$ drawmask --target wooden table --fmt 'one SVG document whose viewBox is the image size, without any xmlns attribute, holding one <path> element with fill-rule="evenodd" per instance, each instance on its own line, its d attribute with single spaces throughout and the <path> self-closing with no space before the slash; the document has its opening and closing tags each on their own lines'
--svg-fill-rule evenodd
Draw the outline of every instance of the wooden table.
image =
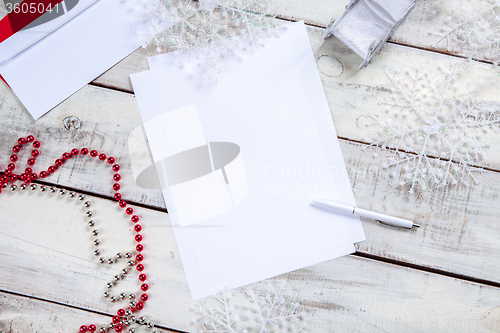
<svg viewBox="0 0 500 333">
<path fill-rule="evenodd" d="M 441 7 L 453 6 L 458 0 L 443 0 L 438 4 L 430 0 L 421 0 L 390 41 L 368 67 L 359 72 L 357 68 L 362 60 L 335 38 L 322 41 L 324 29 L 332 17 L 340 18 L 347 1 L 309 0 L 275 0 L 276 5 L 281 8 L 278 20 L 304 20 L 308 25 L 311 43 L 315 54 L 358 205 L 416 220 L 422 228 L 410 231 L 380 226 L 372 221 L 362 220 L 368 240 L 357 245 L 355 254 L 276 277 L 270 281 L 288 280 L 288 289 L 296 291 L 308 332 L 500 332 L 500 208 L 498 196 L 500 188 L 500 147 L 498 134 L 486 134 L 492 143 L 487 155 L 478 162 L 474 170 L 478 185 L 435 187 L 410 195 L 382 165 L 389 152 L 382 152 L 377 160 L 367 149 L 366 130 L 359 127 L 358 120 L 378 106 L 376 95 L 384 80 L 384 72 L 401 68 L 430 68 L 438 63 L 446 66 L 468 56 L 443 42 L 434 47 L 436 29 L 443 26 L 445 15 L 435 11 Z M 139 49 L 35 122 L 13 93 L 4 85 L 0 85 L 0 163 L 4 168 L 12 146 L 19 137 L 32 133 L 42 142 L 42 153 L 35 167 L 49 165 L 64 151 L 77 147 L 88 147 L 114 155 L 122 166 L 123 194 L 143 218 L 148 270 L 151 278 L 151 299 L 143 313 L 165 331 L 196 331 L 192 319 L 201 317 L 189 309 L 193 306 L 160 190 L 140 188 L 135 184 L 132 161 L 149 163 L 151 159 L 141 126 L 141 121 L 128 76 L 147 68 L 146 60 L 154 51 Z M 106 282 L 111 281 L 118 269 L 97 266 L 92 254 L 90 233 L 84 219 L 84 209 L 66 197 L 16 193 L 1 194 L 0 207 L 0 332 L 76 332 L 82 323 L 107 323 L 116 308 L 102 297 Z M 67 163 L 46 181 L 51 184 L 84 193 L 92 202 L 98 223 L 102 225 L 107 248 L 119 248 L 130 239 L 126 218 L 113 202 L 111 171 L 100 163 L 78 158 Z M 237 311 L 246 307 L 245 292 L 251 289 L 266 291 L 266 281 L 235 290 L 234 305 Z M 487 102 L 500 105 L 499 86 L 488 86 Z"/>
</svg>

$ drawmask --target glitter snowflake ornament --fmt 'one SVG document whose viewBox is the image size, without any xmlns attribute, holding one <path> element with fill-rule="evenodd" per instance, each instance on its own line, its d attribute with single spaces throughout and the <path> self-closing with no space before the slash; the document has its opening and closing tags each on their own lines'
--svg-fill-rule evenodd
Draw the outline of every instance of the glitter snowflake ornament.
<svg viewBox="0 0 500 333">
<path fill-rule="evenodd" d="M 196 332 L 199 333 L 238 333 L 242 332 L 277 333 L 286 333 L 284 332 L 297 333 L 304 332 L 305 323 L 302 321 L 303 313 L 299 313 L 300 304 L 297 300 L 297 294 L 286 289 L 286 281 L 280 282 L 268 283 L 264 292 L 259 292 L 252 289 L 240 288 L 238 293 L 234 298 L 238 298 L 238 304 L 245 304 L 236 309 L 231 305 L 233 297 L 231 294 L 226 292 L 212 297 L 203 299 L 192 310 L 203 317 L 194 320 L 193 323 L 200 327 Z"/>
<path fill-rule="evenodd" d="M 454 1 L 451 7 L 439 8 L 440 2 L 433 3 L 435 15 L 445 21 L 444 24 L 434 32 L 431 40 L 434 40 L 433 47 L 445 46 L 448 51 L 460 53 L 466 55 L 471 58 L 477 58 L 490 60 L 497 64 L 500 62 L 500 0 L 485 0 L 477 2 L 472 2 L 465 0 Z"/>
<path fill-rule="evenodd" d="M 377 130 L 375 141 L 370 147 L 375 148 L 373 156 L 378 158 L 380 149 L 388 150 L 390 157 L 383 166 L 387 169 L 392 168 L 391 176 L 399 178 L 399 184 L 408 188 L 411 194 L 418 188 L 424 189 L 431 185 L 447 186 L 460 183 L 465 185 L 476 181 L 472 166 L 479 163 L 485 155 L 490 143 L 484 140 L 485 134 L 499 133 L 500 111 L 497 105 L 481 102 L 478 96 L 482 88 L 495 79 L 492 75 L 486 80 L 480 78 L 485 76 L 480 70 L 489 67 L 488 70 L 495 71 L 492 66 L 486 66 L 480 68 L 471 62 L 464 62 L 446 66 L 441 66 L 434 70 L 428 67 L 424 69 L 410 68 L 398 72 L 386 71 L 388 82 L 377 95 L 380 107 L 377 112 L 369 113 L 365 119 L 365 125 L 373 127 Z"/>
</svg>

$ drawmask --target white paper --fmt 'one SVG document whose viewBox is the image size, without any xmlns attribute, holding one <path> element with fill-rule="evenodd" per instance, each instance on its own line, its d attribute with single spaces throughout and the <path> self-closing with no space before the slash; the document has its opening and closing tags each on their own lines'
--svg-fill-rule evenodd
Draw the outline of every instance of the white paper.
<svg viewBox="0 0 500 333">
<path fill-rule="evenodd" d="M 196 69 L 176 53 L 149 58 L 150 70 L 131 76 L 132 82 L 154 160 L 167 183 L 163 192 L 192 296 L 196 299 L 282 274 L 354 252 L 353 242 L 365 240 L 359 218 L 329 212 L 310 205 L 311 199 L 317 196 L 328 197 L 343 203 L 355 205 L 354 199 L 311 47 L 303 23 L 290 25 L 287 32 L 278 39 L 270 39 L 265 47 L 239 61 L 227 64 L 214 86 L 198 85 Z M 223 168 L 227 179 L 226 192 L 232 199 L 229 208 L 214 216 L 183 227 L 183 216 L 177 213 L 183 204 L 196 212 L 200 207 L 192 204 L 197 198 L 180 196 L 172 190 L 167 164 L 171 155 L 166 144 L 158 144 L 166 133 L 160 123 L 165 114 L 188 107 L 195 108 L 207 143 L 224 142 L 237 145 L 240 149 L 233 160 Z M 214 171 L 195 180 L 203 183 L 199 188 L 213 188 L 210 206 L 226 204 L 220 174 Z M 212 213 L 201 209 L 200 214 Z"/>
<path fill-rule="evenodd" d="M 135 25 L 132 13 L 135 6 L 135 1 L 111 0 L 101 0 L 88 8 L 63 26 L 0 66 L 0 73 L 30 113 L 36 119 L 60 103 L 132 52 L 146 41 L 133 31 Z"/>
<path fill-rule="evenodd" d="M 26 29 L 21 30 L 0 44 L 0 63 L 9 60 L 14 56 L 23 50 L 31 46 L 63 25 L 77 15 L 86 9 L 98 0 L 78 0 L 77 4 L 69 10 L 67 10 L 64 0 L 52 9 L 52 12 L 43 14 L 56 15 L 61 14 L 61 15 L 45 23 Z M 38 19 L 33 22 L 34 24 Z"/>
</svg>

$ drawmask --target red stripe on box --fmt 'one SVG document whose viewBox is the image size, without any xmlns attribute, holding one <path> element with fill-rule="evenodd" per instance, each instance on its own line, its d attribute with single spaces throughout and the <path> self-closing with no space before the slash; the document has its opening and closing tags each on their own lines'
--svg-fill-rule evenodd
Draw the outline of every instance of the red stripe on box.
<svg viewBox="0 0 500 333">
<path fill-rule="evenodd" d="M 4 82 L 5 82 L 6 85 L 10 88 L 11 88 L 7 82 L 5 80 L 2 75 L 0 75 L 0 79 Z"/>
<path fill-rule="evenodd" d="M 31 4 L 34 4 L 36 9 L 34 13 L 28 12 L 30 11 L 25 12 L 21 10 L 17 13 L 13 11 L 11 12 L 0 21 L 0 43 L 19 31 L 44 14 L 48 10 L 52 8 L 63 0 L 24 0 L 20 5 L 30 8 Z M 44 10 L 38 11 L 38 4 L 43 4 Z"/>
</svg>

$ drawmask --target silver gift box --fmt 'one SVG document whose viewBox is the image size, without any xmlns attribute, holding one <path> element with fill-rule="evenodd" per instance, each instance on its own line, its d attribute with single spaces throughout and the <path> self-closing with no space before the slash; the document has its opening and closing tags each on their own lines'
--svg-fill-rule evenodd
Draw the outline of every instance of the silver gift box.
<svg viewBox="0 0 500 333">
<path fill-rule="evenodd" d="M 385 42 L 389 39 L 400 24 L 406 17 L 416 4 L 416 0 L 352 0 L 346 8 L 344 13 L 336 24 L 334 19 L 330 23 L 324 36 L 325 39 L 332 35 L 336 36 L 340 40 L 344 43 L 365 60 L 360 66 L 360 69 L 366 66 L 371 60 L 373 56 L 379 52 Z"/>
</svg>

